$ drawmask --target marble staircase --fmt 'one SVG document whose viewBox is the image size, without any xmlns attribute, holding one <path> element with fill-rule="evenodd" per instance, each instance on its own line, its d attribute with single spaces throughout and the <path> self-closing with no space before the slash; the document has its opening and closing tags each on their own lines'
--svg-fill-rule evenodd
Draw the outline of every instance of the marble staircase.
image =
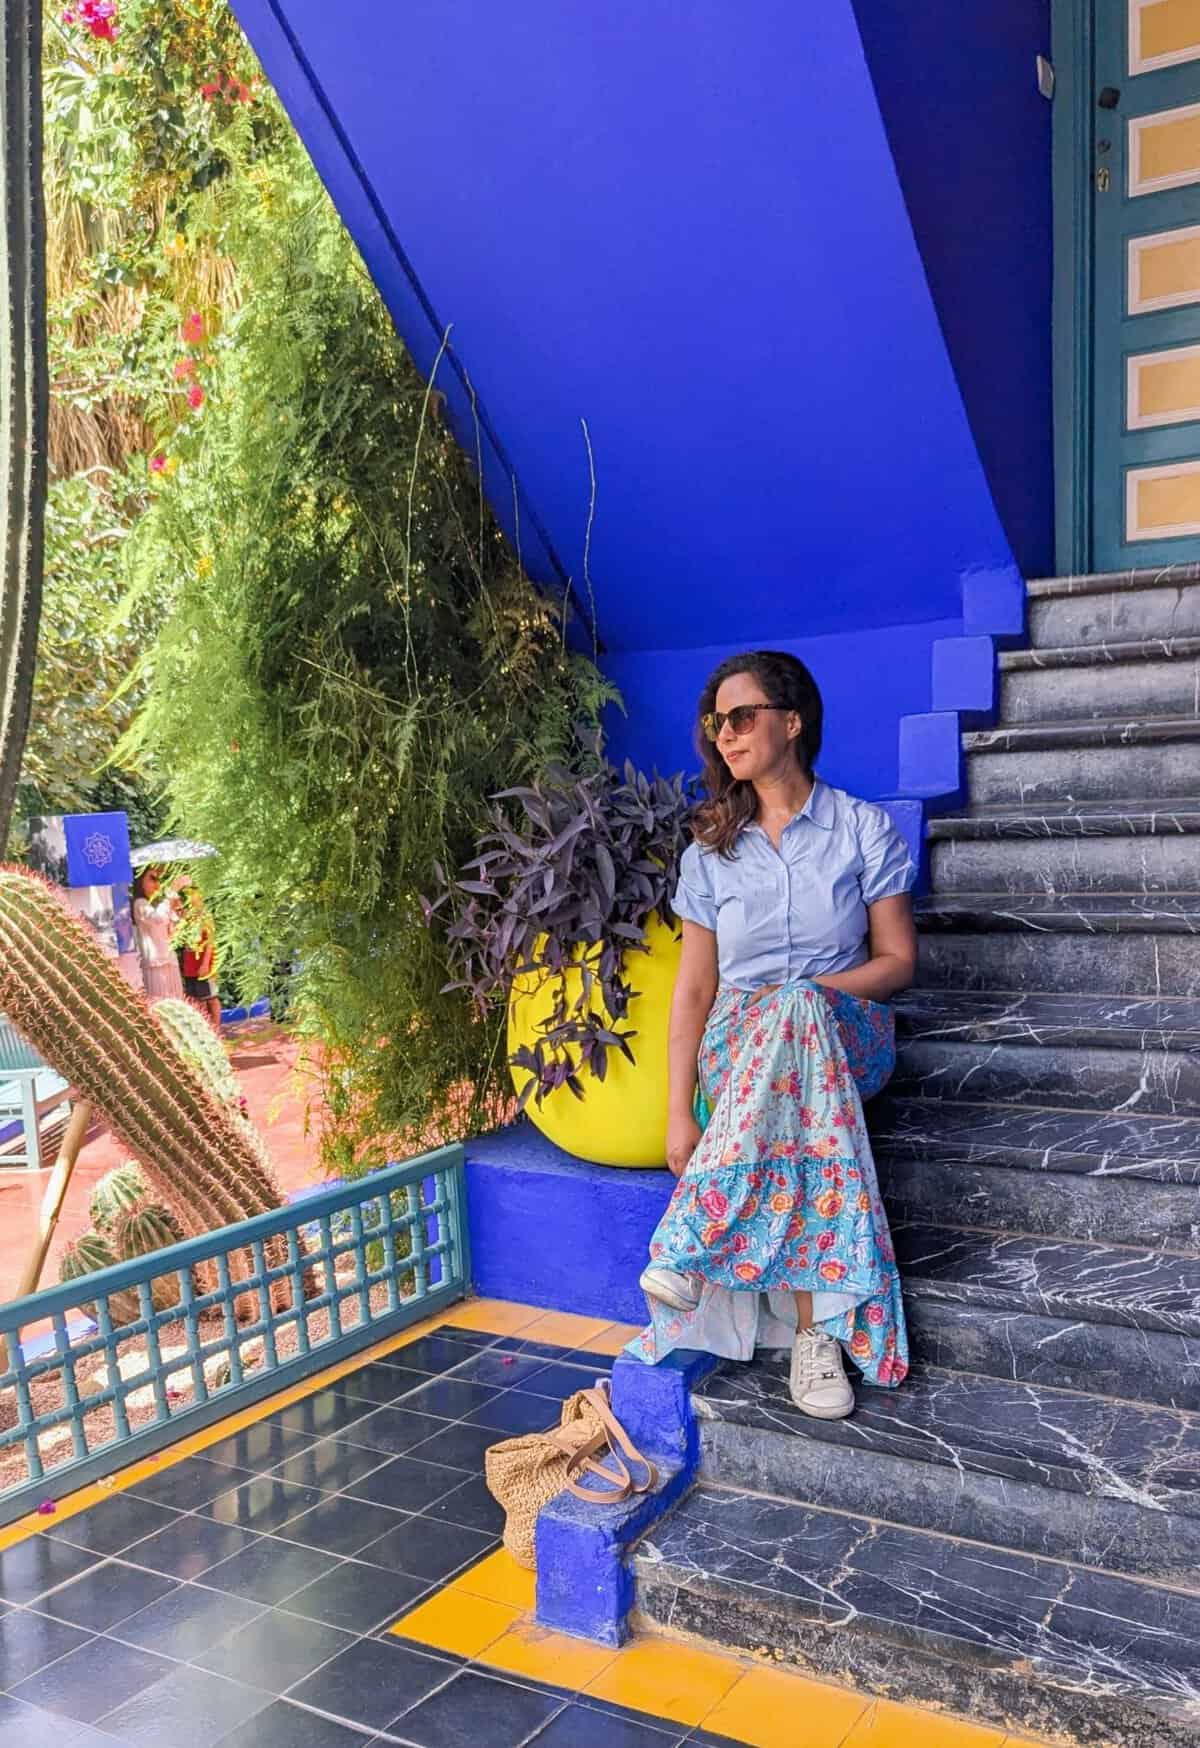
<svg viewBox="0 0 1200 1748">
<path fill-rule="evenodd" d="M 904 1276 L 914 1374 L 896 1393 L 860 1388 L 855 1416 L 830 1425 L 809 1420 L 791 1406 L 783 1356 L 719 1369 L 696 1394 L 703 1455 L 698 1486 L 634 1553 L 639 1609 L 658 1623 L 797 1663 L 816 1673 L 1070 1743 L 1109 1748 L 1176 1748 L 1200 1742 L 1200 566 L 1163 572 L 1046 580 L 1030 584 L 1030 648 L 1002 654 L 1000 726 L 964 735 L 966 805 L 930 823 L 931 896 L 922 903 L 919 986 L 898 1003 L 899 1061 L 894 1081 L 870 1114 L 878 1168 Z"/>
</svg>

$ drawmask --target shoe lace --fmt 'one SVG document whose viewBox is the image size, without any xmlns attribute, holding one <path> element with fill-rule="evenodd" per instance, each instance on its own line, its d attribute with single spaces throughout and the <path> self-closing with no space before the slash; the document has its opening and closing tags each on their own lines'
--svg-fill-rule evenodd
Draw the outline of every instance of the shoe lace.
<svg viewBox="0 0 1200 1748">
<path fill-rule="evenodd" d="M 799 1349 L 800 1369 L 805 1382 L 811 1383 L 838 1380 L 839 1368 L 836 1363 L 836 1345 L 832 1339 L 818 1331 L 809 1330 L 800 1332 L 800 1345 Z"/>
</svg>

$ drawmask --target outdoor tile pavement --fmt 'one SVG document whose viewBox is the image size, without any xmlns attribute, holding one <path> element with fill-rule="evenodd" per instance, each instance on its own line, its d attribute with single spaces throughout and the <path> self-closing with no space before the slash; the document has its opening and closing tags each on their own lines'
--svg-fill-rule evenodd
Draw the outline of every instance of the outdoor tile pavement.
<svg viewBox="0 0 1200 1748">
<path fill-rule="evenodd" d="M 899 1708 L 668 1639 L 642 1639 L 620 1652 L 540 1630 L 533 1620 L 533 1580 L 499 1546 L 502 1518 L 482 1479 L 483 1451 L 498 1438 L 556 1423 L 560 1399 L 602 1373 L 626 1333 L 590 1320 L 474 1301 L 453 1311 L 444 1327 L 409 1341 L 233 1432 L 123 1483 L 124 1489 L 0 1549 L 0 1748 L 525 1748 L 712 1748 L 745 1743 L 771 1748 L 1002 1748 L 1003 1733 Z"/>
</svg>

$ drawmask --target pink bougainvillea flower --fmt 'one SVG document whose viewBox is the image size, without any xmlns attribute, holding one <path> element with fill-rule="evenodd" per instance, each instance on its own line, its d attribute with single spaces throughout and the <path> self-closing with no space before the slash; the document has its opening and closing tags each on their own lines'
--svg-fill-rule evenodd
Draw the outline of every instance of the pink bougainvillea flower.
<svg viewBox="0 0 1200 1748">
<path fill-rule="evenodd" d="M 197 383 L 193 383 L 188 389 L 186 398 L 189 406 L 195 411 L 203 405 L 205 397 L 203 388 Z"/>
<path fill-rule="evenodd" d="M 176 381 L 182 381 L 190 378 L 195 375 L 197 367 L 195 359 L 190 357 L 184 357 L 176 360 L 173 373 Z"/>
<path fill-rule="evenodd" d="M 220 92 L 220 86 L 219 82 L 211 81 L 201 86 L 201 95 L 207 101 L 213 101 Z"/>
<path fill-rule="evenodd" d="M 67 10 L 62 13 L 62 21 L 64 25 L 70 25 L 74 24 L 76 16 L 72 10 Z"/>
<path fill-rule="evenodd" d="M 56 1502 L 50 1499 L 46 1499 L 39 1503 L 37 1509 L 38 1515 L 51 1515 L 56 1514 L 57 1510 Z"/>
<path fill-rule="evenodd" d="M 166 472 L 167 462 L 167 458 L 162 452 L 158 452 L 150 457 L 149 467 L 152 473 L 160 474 Z"/>
<path fill-rule="evenodd" d="M 116 7 L 113 0 L 80 0 L 78 11 L 79 20 L 94 39 L 115 40 L 117 29 L 115 21 Z"/>
<path fill-rule="evenodd" d="M 188 313 L 181 326 L 182 338 L 189 344 L 195 344 L 201 342 L 204 338 L 205 331 L 204 318 L 200 312 L 193 310 Z"/>
</svg>

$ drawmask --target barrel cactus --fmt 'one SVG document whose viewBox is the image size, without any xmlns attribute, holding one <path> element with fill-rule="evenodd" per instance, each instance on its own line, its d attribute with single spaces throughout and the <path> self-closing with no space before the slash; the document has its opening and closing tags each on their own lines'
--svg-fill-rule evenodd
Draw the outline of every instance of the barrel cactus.
<svg viewBox="0 0 1200 1748">
<path fill-rule="evenodd" d="M 115 1246 L 121 1260 L 132 1260 L 181 1241 L 183 1235 L 178 1222 L 168 1209 L 160 1204 L 148 1203 L 120 1218 L 115 1231 Z M 151 1291 L 155 1309 L 165 1309 L 178 1303 L 181 1296 L 177 1274 L 171 1273 L 153 1279 Z"/>
<path fill-rule="evenodd" d="M 42 189 L 41 98 L 42 10 L 40 0 L 4 0 L 3 30 L 0 35 L 0 112 L 3 118 L 2 199 L 4 215 L 3 286 L 3 331 L 0 335 L 0 488 L 3 492 L 2 569 L 0 576 L 0 854 L 6 843 L 31 705 L 42 587 L 44 515 L 47 471 L 48 391 L 45 316 L 45 227 Z"/>
<path fill-rule="evenodd" d="M 148 1199 L 148 1189 L 136 1161 L 129 1160 L 107 1173 L 97 1183 L 89 1204 L 89 1217 L 96 1232 L 107 1237 L 112 1233 L 121 1217 L 131 1213 Z"/>
<path fill-rule="evenodd" d="M 59 1264 L 59 1280 L 68 1283 L 112 1266 L 121 1259 L 107 1237 L 89 1230 L 67 1248 Z M 109 1295 L 106 1301 L 111 1322 L 116 1327 L 133 1322 L 141 1314 L 136 1290 L 126 1289 Z M 88 1316 L 96 1317 L 96 1305 L 88 1302 L 81 1307 Z"/>
<path fill-rule="evenodd" d="M 164 998 L 154 1004 L 155 1016 L 165 1030 L 178 1051 L 200 1076 L 210 1090 L 223 1104 L 236 1107 L 240 1094 L 238 1083 L 223 1046 L 205 1016 L 186 1000 L 179 998 Z"/>
</svg>

